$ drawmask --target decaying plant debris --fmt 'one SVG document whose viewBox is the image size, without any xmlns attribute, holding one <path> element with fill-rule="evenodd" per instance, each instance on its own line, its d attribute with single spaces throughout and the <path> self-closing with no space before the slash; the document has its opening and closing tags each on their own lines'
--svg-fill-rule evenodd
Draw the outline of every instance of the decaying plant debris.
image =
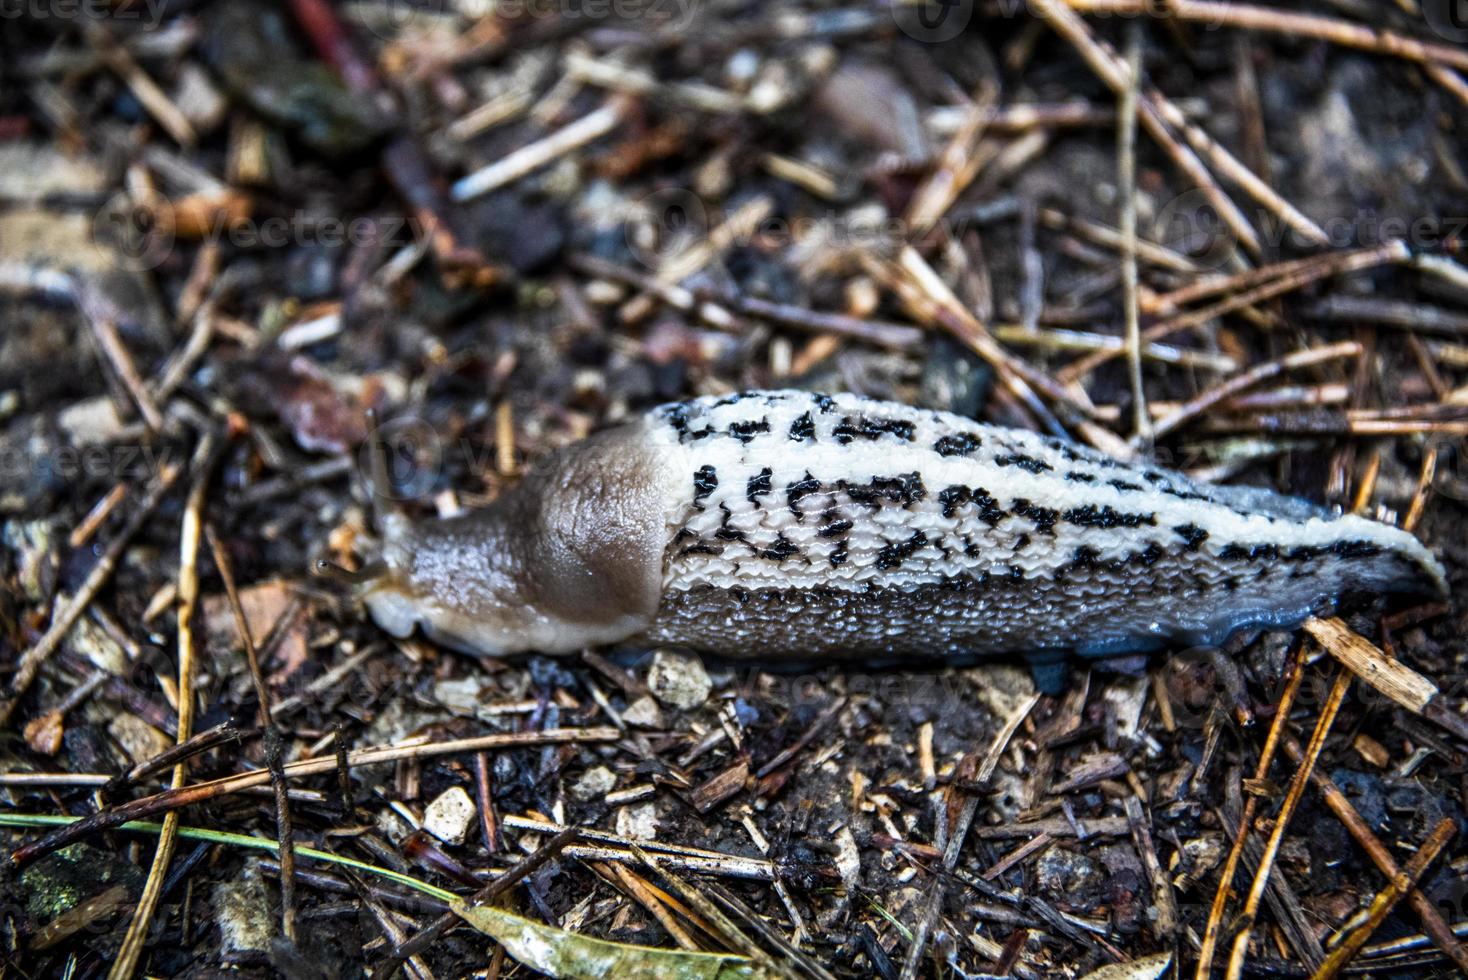
<svg viewBox="0 0 1468 980">
<path fill-rule="evenodd" d="M 1120 456 L 1147 455 L 1205 478 L 1261 483 L 1404 524 L 1439 551 L 1462 589 L 1468 400 L 1468 274 L 1460 260 L 1467 209 L 1468 36 L 1448 3 L 1253 7 L 1200 0 L 894 4 L 247 2 L 162 2 L 7 6 L 0 35 L 0 627 L 4 976 L 481 976 L 634 972 L 663 976 L 1438 976 L 1468 970 L 1466 610 L 1445 606 L 1358 609 L 1225 651 L 1188 651 L 1134 673 L 1077 668 L 1063 697 L 1041 697 L 1018 666 L 783 669 L 636 650 L 490 664 L 375 631 L 333 582 L 306 574 L 319 558 L 354 568 L 380 505 L 429 516 L 489 501 L 540 454 L 662 400 L 764 385 L 850 390 L 1066 435 Z M 371 501 L 360 460 L 375 418 L 392 451 L 393 486 Z"/>
</svg>

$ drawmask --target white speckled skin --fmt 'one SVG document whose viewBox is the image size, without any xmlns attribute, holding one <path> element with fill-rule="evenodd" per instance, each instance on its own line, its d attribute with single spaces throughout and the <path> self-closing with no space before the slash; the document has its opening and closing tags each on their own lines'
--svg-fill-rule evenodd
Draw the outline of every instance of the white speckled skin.
<svg viewBox="0 0 1468 980">
<path fill-rule="evenodd" d="M 560 651 L 629 639 L 688 646 L 728 656 L 881 658 L 1073 651 L 1096 655 L 1143 650 L 1175 643 L 1220 643 L 1237 629 L 1294 623 L 1350 592 L 1445 591 L 1443 571 L 1429 551 L 1403 530 L 1260 490 L 1201 486 L 1172 471 L 1130 466 L 1058 440 L 855 396 L 766 391 L 673 404 L 551 457 L 493 508 L 454 521 L 389 531 L 387 574 L 364 593 L 375 619 L 401 636 L 420 623 L 430 635 L 475 652 Z"/>
</svg>

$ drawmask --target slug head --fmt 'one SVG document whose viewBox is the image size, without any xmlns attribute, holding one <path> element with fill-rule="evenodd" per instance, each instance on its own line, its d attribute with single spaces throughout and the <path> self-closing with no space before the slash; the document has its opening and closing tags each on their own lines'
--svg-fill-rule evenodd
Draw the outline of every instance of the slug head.
<svg viewBox="0 0 1468 980">
<path fill-rule="evenodd" d="M 664 485 L 667 468 L 646 445 L 638 424 L 604 432 L 550 456 L 489 507 L 445 520 L 414 523 L 397 513 L 382 516 L 382 556 L 352 583 L 374 620 L 389 633 L 404 638 L 418 628 L 443 645 L 478 654 L 497 655 L 533 650 L 555 653 L 623 640 L 645 629 L 656 612 L 660 596 L 670 488 Z"/>
</svg>

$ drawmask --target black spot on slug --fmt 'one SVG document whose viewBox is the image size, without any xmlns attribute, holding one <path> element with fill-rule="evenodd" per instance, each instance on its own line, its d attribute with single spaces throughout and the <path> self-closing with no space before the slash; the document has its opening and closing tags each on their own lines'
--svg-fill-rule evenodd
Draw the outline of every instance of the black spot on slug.
<svg viewBox="0 0 1468 980">
<path fill-rule="evenodd" d="M 762 418 L 757 421 L 744 421 L 731 423 L 728 428 L 728 433 L 746 445 L 754 439 L 757 434 L 770 432 L 771 428 L 768 418 Z"/>
<path fill-rule="evenodd" d="M 971 493 L 967 487 L 960 485 L 952 485 L 940 491 L 937 498 L 942 506 L 942 515 L 946 518 L 952 518 L 956 514 L 958 507 L 967 502 L 971 499 Z"/>
<path fill-rule="evenodd" d="M 874 441 L 884 434 L 894 436 L 904 441 L 912 441 L 915 428 L 913 423 L 908 420 L 875 418 L 864 416 L 845 416 L 832 430 L 834 436 L 839 443 L 845 445 L 858 438 Z"/>
<path fill-rule="evenodd" d="M 894 477 L 873 477 L 866 486 L 848 484 L 845 480 L 839 482 L 839 487 L 852 501 L 878 509 L 883 501 L 909 506 L 926 496 L 926 488 L 916 471 Z"/>
<path fill-rule="evenodd" d="M 1218 553 L 1221 560 L 1239 560 L 1262 561 L 1279 559 L 1279 547 L 1274 544 L 1264 544 L 1247 547 L 1237 544 L 1229 544 Z"/>
<path fill-rule="evenodd" d="M 1095 476 L 1078 471 L 1072 470 L 1065 473 L 1065 480 L 1073 482 L 1079 482 L 1087 484 L 1093 484 L 1097 481 Z"/>
<path fill-rule="evenodd" d="M 694 502 L 696 503 L 710 496 L 718 486 L 718 480 L 715 466 L 705 464 L 696 471 L 693 478 L 694 492 Z"/>
<path fill-rule="evenodd" d="M 815 427 L 811 413 L 807 411 L 797 418 L 791 425 L 789 431 L 789 438 L 794 441 L 803 441 L 808 439 L 814 442 L 815 436 Z"/>
<path fill-rule="evenodd" d="M 833 567 L 842 565 L 848 561 L 848 541 L 843 539 L 836 544 L 829 555 L 829 562 Z"/>
<path fill-rule="evenodd" d="M 1011 512 L 1016 515 L 1026 517 L 1033 522 L 1037 531 L 1046 534 L 1053 534 L 1053 528 L 1059 517 L 1059 513 L 1056 509 L 1048 508 L 1035 504 L 1025 498 L 1018 498 L 1013 501 Z"/>
<path fill-rule="evenodd" d="M 875 560 L 875 566 L 880 569 L 890 569 L 900 567 L 906 559 L 918 551 L 929 542 L 923 531 L 915 531 L 909 538 L 901 542 L 888 544 L 879 552 Z"/>
<path fill-rule="evenodd" d="M 1145 488 L 1138 484 L 1132 483 L 1119 479 L 1111 479 L 1106 482 L 1121 493 L 1143 491 Z"/>
<path fill-rule="evenodd" d="M 831 538 L 838 537 L 850 531 L 854 525 L 852 521 L 840 517 L 830 520 L 819 528 L 817 532 L 818 536 L 824 538 Z"/>
<path fill-rule="evenodd" d="M 1197 552 L 1209 536 L 1207 531 L 1192 523 L 1175 526 L 1173 530 L 1185 541 L 1185 550 L 1191 552 Z"/>
<path fill-rule="evenodd" d="M 760 557 L 778 562 L 782 562 L 800 553 L 799 547 L 785 537 L 781 532 L 777 537 L 775 543 L 761 552 Z"/>
<path fill-rule="evenodd" d="M 1155 514 L 1146 514 L 1118 512 L 1108 505 L 1099 508 L 1094 505 L 1087 505 L 1083 507 L 1072 508 L 1066 511 L 1063 518 L 1066 522 L 1080 526 L 1108 529 L 1118 527 L 1136 528 L 1143 525 L 1156 526 Z"/>
<path fill-rule="evenodd" d="M 941 456 L 947 457 L 956 456 L 968 456 L 981 446 L 982 442 L 979 436 L 969 433 L 959 433 L 959 434 L 943 436 L 934 443 L 933 449 Z"/>
<path fill-rule="evenodd" d="M 1012 453 L 1007 455 L 995 457 L 993 461 L 996 465 L 1003 467 L 1012 466 L 1017 466 L 1032 473 L 1037 474 L 1054 469 L 1051 465 L 1033 457 L 1022 453 Z"/>
<path fill-rule="evenodd" d="M 1076 548 L 1073 554 L 1072 565 L 1076 568 L 1089 568 L 1097 565 L 1100 554 L 1094 547 L 1083 545 Z"/>
<path fill-rule="evenodd" d="M 978 517 L 991 527 L 997 526 L 1007 515 L 997 500 L 983 487 L 974 487 L 970 492 L 972 501 L 978 509 Z"/>
<path fill-rule="evenodd" d="M 807 471 L 805 476 L 800 480 L 786 485 L 787 505 L 796 515 L 798 520 L 803 520 L 803 513 L 798 505 L 801 499 L 822 489 L 822 484 Z"/>
<path fill-rule="evenodd" d="M 756 497 L 770 494 L 772 489 L 771 483 L 772 469 L 766 466 L 757 475 L 750 477 L 747 482 L 746 495 L 748 500 L 757 504 Z"/>
<path fill-rule="evenodd" d="M 1165 552 L 1157 542 L 1151 541 L 1143 551 L 1132 554 L 1129 559 L 1141 565 L 1149 567 L 1157 562 L 1164 556 Z"/>
</svg>

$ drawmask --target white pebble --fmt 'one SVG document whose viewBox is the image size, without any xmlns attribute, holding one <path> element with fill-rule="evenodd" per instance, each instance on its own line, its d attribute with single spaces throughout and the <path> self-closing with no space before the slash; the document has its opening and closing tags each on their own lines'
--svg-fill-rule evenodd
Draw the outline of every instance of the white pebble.
<svg viewBox="0 0 1468 980">
<path fill-rule="evenodd" d="M 706 701 L 712 688 L 711 682 L 701 660 L 660 650 L 655 656 L 648 678 L 648 683 L 654 694 L 663 703 L 686 711 L 695 709 Z"/>
<path fill-rule="evenodd" d="M 455 845 L 463 843 L 477 813 L 474 802 L 463 788 L 455 786 L 442 793 L 428 805 L 424 815 L 423 826 L 428 832 L 446 843 Z"/>
</svg>

